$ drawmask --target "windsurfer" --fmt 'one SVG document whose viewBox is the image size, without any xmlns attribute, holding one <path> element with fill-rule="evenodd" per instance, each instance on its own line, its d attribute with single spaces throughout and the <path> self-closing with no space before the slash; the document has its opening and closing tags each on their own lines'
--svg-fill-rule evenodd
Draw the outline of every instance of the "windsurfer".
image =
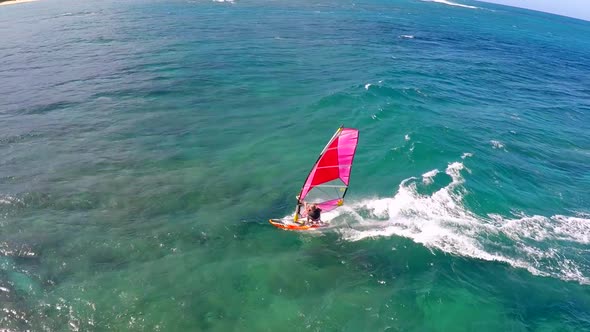
<svg viewBox="0 0 590 332">
<path fill-rule="evenodd" d="M 321 223 L 321 209 L 317 204 L 313 203 L 302 202 L 299 198 L 299 196 L 297 196 L 298 202 L 298 212 L 300 208 L 303 205 L 306 212 L 307 218 L 307 223 L 314 224 Z"/>
<path fill-rule="evenodd" d="M 317 204 L 309 204 L 305 203 L 305 206 L 307 214 L 307 222 L 312 224 L 319 223 L 321 222 L 320 218 L 322 209 L 318 207 Z"/>
</svg>

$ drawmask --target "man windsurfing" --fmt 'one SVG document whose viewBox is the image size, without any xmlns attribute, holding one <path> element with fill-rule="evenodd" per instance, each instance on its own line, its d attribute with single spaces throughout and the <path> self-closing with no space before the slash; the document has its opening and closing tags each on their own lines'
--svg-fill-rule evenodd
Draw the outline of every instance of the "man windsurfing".
<svg viewBox="0 0 590 332">
<path fill-rule="evenodd" d="M 298 205 L 297 206 L 297 214 L 301 216 L 300 212 L 301 206 L 304 206 L 307 218 L 307 223 L 312 224 L 322 223 L 321 222 L 321 209 L 317 204 L 313 203 L 302 202 L 299 198 L 299 196 L 297 196 Z M 302 222 L 303 225 L 306 222 Z"/>
</svg>

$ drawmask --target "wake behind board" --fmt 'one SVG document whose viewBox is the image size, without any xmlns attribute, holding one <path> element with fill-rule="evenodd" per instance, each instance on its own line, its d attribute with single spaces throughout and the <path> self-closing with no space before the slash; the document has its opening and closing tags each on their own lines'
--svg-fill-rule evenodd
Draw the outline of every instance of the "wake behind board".
<svg viewBox="0 0 590 332">
<path fill-rule="evenodd" d="M 281 229 L 290 230 L 295 230 L 299 231 L 315 229 L 326 226 L 328 225 L 324 223 L 314 224 L 304 224 L 296 223 L 291 220 L 271 219 L 269 219 L 269 222 L 274 226 Z"/>
<path fill-rule="evenodd" d="M 309 224 L 297 223 L 299 220 L 307 217 L 306 212 L 300 209 L 302 202 L 314 203 L 322 212 L 327 212 L 337 208 L 343 205 L 345 196 L 349 186 L 350 175 L 358 141 L 359 134 L 358 129 L 340 127 L 328 142 L 320 154 L 307 177 L 301 190 L 297 197 L 298 201 L 295 213 L 293 218 L 275 219 L 270 219 L 269 222 L 274 226 L 282 229 L 295 230 L 308 230 L 328 226 L 324 223 L 316 224 Z"/>
</svg>

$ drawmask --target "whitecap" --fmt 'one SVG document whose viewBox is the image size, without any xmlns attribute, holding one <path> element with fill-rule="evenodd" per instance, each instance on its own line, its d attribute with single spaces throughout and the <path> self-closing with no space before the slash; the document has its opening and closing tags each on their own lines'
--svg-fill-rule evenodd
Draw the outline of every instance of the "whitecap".
<svg viewBox="0 0 590 332">
<path fill-rule="evenodd" d="M 429 184 L 433 183 L 433 179 L 440 171 L 437 169 L 433 169 L 435 170 L 432 170 L 423 174 L 422 175 L 423 183 L 428 184 Z"/>
<path fill-rule="evenodd" d="M 4 204 L 8 205 L 17 203 L 21 203 L 23 202 L 19 199 L 15 197 L 7 195 L 0 195 L 0 204 Z"/>
<path fill-rule="evenodd" d="M 504 148 L 504 144 L 501 142 L 497 140 L 491 140 L 490 143 L 492 144 L 492 148 L 495 149 L 502 149 Z"/>
<path fill-rule="evenodd" d="M 452 179 L 448 185 L 429 195 L 419 193 L 417 186 L 421 178 L 411 177 L 402 181 L 393 197 L 375 198 L 350 203 L 333 212 L 331 218 L 345 219 L 348 227 L 339 229 L 339 234 L 344 240 L 351 241 L 369 240 L 378 237 L 402 236 L 432 249 L 436 249 L 450 254 L 490 261 L 504 262 L 516 268 L 522 268 L 535 275 L 544 276 L 576 281 L 582 284 L 590 284 L 590 264 L 572 258 L 583 254 L 571 253 L 577 247 L 590 245 L 590 216 L 581 213 L 574 216 L 556 215 L 548 217 L 538 215 L 511 217 L 494 214 L 483 216 L 475 214 L 466 207 L 463 201 L 468 191 L 464 186 L 465 180 L 462 174 L 469 171 L 461 162 L 451 162 L 443 172 Z M 428 182 L 441 172 L 435 169 L 422 174 L 422 182 Z M 505 239 L 510 239 L 510 250 L 503 250 L 506 246 Z M 551 244 L 551 250 L 545 250 L 547 243 Z"/>
<path fill-rule="evenodd" d="M 479 7 L 474 6 L 466 5 L 453 2 L 444 0 L 423 0 L 421 1 L 428 2 L 432 2 L 449 5 L 449 6 L 453 6 L 472 9 L 476 9 Z"/>
</svg>

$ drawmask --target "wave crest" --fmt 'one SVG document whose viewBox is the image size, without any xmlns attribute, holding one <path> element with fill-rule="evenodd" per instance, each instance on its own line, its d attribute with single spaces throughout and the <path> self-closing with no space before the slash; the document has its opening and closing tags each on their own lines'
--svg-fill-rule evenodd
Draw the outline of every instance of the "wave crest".
<svg viewBox="0 0 590 332">
<path fill-rule="evenodd" d="M 423 0 L 421 1 L 428 2 L 432 2 L 444 4 L 451 6 L 473 9 L 478 9 L 478 7 L 474 6 L 466 5 L 453 2 L 444 0 Z"/>
<path fill-rule="evenodd" d="M 340 231 L 342 238 L 349 241 L 356 241 L 377 237 L 402 236 L 431 248 L 435 248 L 451 254 L 492 261 L 498 261 L 507 263 L 514 267 L 525 269 L 536 275 L 555 277 L 565 280 L 574 280 L 583 284 L 590 284 L 590 265 L 578 258 L 584 256 L 584 246 L 590 243 L 590 219 L 586 216 L 572 216 L 556 215 L 549 217 L 524 215 L 519 218 L 511 218 L 493 214 L 484 217 L 471 212 L 463 203 L 464 196 L 468 193 L 463 185 L 465 181 L 461 173 L 470 171 L 460 162 L 449 163 L 443 174 L 438 170 L 433 170 L 423 174 L 422 178 L 412 177 L 402 181 L 394 197 L 364 200 L 353 204 L 336 212 L 331 218 L 340 217 L 353 220 L 349 223 L 351 227 Z M 420 194 L 420 186 L 436 185 L 440 176 L 450 178 L 450 183 L 431 194 Z"/>
</svg>

